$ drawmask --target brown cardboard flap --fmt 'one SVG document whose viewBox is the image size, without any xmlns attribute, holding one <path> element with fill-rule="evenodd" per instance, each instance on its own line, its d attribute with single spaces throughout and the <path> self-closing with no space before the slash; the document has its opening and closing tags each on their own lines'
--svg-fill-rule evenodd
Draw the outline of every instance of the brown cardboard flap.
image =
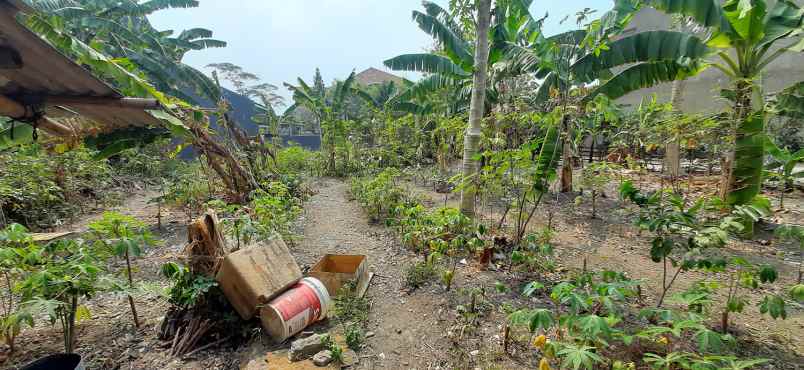
<svg viewBox="0 0 804 370">
<path fill-rule="evenodd" d="M 254 244 L 226 256 L 217 274 L 216 279 L 227 298 L 243 319 L 249 319 L 254 316 L 259 306 L 266 303 L 283 292 L 302 278 L 301 270 L 281 238 L 276 238 L 266 242 Z"/>
<path fill-rule="evenodd" d="M 309 271 L 308 275 L 316 278 L 323 282 L 327 289 L 330 296 L 335 296 L 343 285 L 352 280 L 357 280 L 358 292 L 366 290 L 362 287 L 368 285 L 368 264 L 366 255 L 341 255 L 327 254 Z"/>
</svg>

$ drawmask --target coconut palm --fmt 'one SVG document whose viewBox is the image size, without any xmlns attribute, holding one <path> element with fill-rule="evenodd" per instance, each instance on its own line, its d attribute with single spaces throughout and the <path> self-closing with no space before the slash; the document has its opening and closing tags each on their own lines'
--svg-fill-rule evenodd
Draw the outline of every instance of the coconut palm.
<svg viewBox="0 0 804 370">
<path fill-rule="evenodd" d="M 449 114 L 456 113 L 468 109 L 472 90 L 475 51 L 473 43 L 468 37 L 460 18 L 432 2 L 423 1 L 424 12 L 413 10 L 412 17 L 419 27 L 436 41 L 438 47 L 433 52 L 427 53 L 404 54 L 384 61 L 385 65 L 394 70 L 422 72 L 428 74 L 412 86 L 402 95 L 405 99 L 422 101 L 424 97 L 435 92 L 447 90 L 443 93 L 449 103 L 442 107 Z M 487 66 L 489 79 L 485 96 L 487 109 L 497 101 L 497 85 L 504 79 L 524 73 L 507 62 L 505 51 L 509 44 L 526 44 L 537 38 L 541 33 L 541 21 L 532 17 L 528 9 L 532 0 L 499 0 L 495 3 L 489 31 L 490 49 Z"/>
<path fill-rule="evenodd" d="M 464 179 L 472 179 L 477 173 L 479 169 L 479 163 L 475 157 L 478 153 L 481 134 L 481 122 L 485 111 L 484 104 L 486 99 L 487 67 L 489 56 L 489 47 L 488 30 L 490 26 L 490 14 L 491 0 L 478 0 L 477 5 L 477 19 L 476 28 L 477 32 L 475 52 L 473 67 L 473 81 L 470 107 L 469 124 L 465 135 L 462 172 Z M 474 185 L 462 187 L 461 196 L 461 212 L 469 217 L 474 216 L 475 210 L 475 192 Z"/>
</svg>

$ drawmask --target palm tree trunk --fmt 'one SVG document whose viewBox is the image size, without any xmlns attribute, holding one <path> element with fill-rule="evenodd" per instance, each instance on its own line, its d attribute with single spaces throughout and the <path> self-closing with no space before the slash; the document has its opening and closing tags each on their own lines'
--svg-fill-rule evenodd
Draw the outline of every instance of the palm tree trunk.
<svg viewBox="0 0 804 370">
<path fill-rule="evenodd" d="M 481 132 L 481 122 L 485 108 L 485 96 L 487 77 L 487 68 L 489 51 L 488 34 L 490 19 L 491 0 L 478 0 L 477 21 L 477 32 L 474 65 L 473 86 L 470 107 L 469 125 L 465 137 L 463 164 L 463 178 L 475 182 L 474 176 L 478 171 L 478 163 L 474 158 L 478 151 Z M 473 183 L 468 186 L 464 186 L 461 192 L 461 212 L 470 217 L 474 216 L 475 210 L 475 190 Z"/>
<path fill-rule="evenodd" d="M 677 138 L 666 145 L 665 162 L 665 166 L 664 166 L 666 174 L 670 176 L 673 182 L 681 175 L 680 156 L 680 144 Z M 683 94 L 686 86 L 686 80 L 677 80 L 673 82 L 672 88 L 671 101 L 674 115 L 675 114 L 680 112 L 684 98 Z"/>
</svg>

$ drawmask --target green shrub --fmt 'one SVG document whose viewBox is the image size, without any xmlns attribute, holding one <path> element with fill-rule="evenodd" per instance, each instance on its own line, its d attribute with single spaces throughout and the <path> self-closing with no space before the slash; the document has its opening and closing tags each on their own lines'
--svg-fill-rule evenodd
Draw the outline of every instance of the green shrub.
<svg viewBox="0 0 804 370">
<path fill-rule="evenodd" d="M 46 228 L 57 224 L 65 218 L 79 211 L 88 200 L 103 201 L 109 201 L 107 190 L 112 184 L 112 170 L 106 161 L 97 161 L 92 159 L 94 152 L 82 147 L 59 154 L 50 153 L 35 144 L 0 153 L 0 199 L 0 207 L 8 219 L 36 229 Z"/>
<path fill-rule="evenodd" d="M 364 342 L 365 338 L 363 331 L 360 325 L 356 324 L 350 324 L 345 326 L 344 332 L 345 340 L 348 347 L 356 351 L 360 349 L 363 342 Z"/>
<path fill-rule="evenodd" d="M 275 181 L 263 185 L 265 190 L 260 189 L 254 192 L 250 206 L 252 210 L 252 217 L 257 234 L 263 238 L 270 238 L 274 233 L 278 233 L 284 238 L 289 239 L 293 237 L 292 226 L 293 222 L 301 212 L 300 200 L 292 196 L 287 186 L 280 182 Z"/>
<path fill-rule="evenodd" d="M 421 261 L 408 266 L 405 270 L 405 281 L 407 286 L 412 289 L 416 289 L 425 285 L 436 278 L 438 274 L 437 270 L 431 262 Z"/>
<path fill-rule="evenodd" d="M 212 278 L 201 275 L 195 275 L 190 272 L 188 268 L 173 262 L 162 265 L 162 274 L 169 279 L 173 284 L 169 290 L 168 294 L 169 302 L 174 305 L 181 308 L 187 308 L 192 307 L 198 303 L 210 289 L 217 286 L 217 282 Z"/>
<path fill-rule="evenodd" d="M 359 297 L 355 291 L 354 283 L 346 285 L 338 291 L 337 295 L 333 298 L 334 306 L 333 313 L 335 318 L 342 323 L 350 323 L 362 325 L 368 321 L 368 313 L 370 308 L 370 304 L 367 298 L 363 297 Z"/>
<path fill-rule="evenodd" d="M 283 148 L 276 153 L 276 164 L 279 173 L 286 174 L 300 174 L 306 171 L 310 171 L 314 169 L 314 153 L 299 146 L 292 146 L 285 148 Z"/>
</svg>

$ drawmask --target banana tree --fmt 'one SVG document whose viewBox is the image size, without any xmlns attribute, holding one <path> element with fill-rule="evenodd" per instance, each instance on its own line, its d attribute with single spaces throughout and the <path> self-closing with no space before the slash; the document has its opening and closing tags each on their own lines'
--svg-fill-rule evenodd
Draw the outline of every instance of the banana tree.
<svg viewBox="0 0 804 370">
<path fill-rule="evenodd" d="M 804 148 L 796 152 L 792 152 L 786 148 L 780 148 L 769 138 L 765 137 L 765 147 L 774 160 L 766 166 L 766 174 L 779 180 L 780 184 L 780 208 L 784 210 L 784 198 L 787 188 L 797 179 L 804 178 L 804 170 L 800 170 L 796 171 L 796 165 L 804 161 Z"/>
<path fill-rule="evenodd" d="M 594 61 L 608 51 L 609 40 L 621 32 L 639 8 L 639 3 L 634 0 L 616 0 L 613 9 L 605 13 L 600 19 L 588 23 L 585 27 L 545 38 L 540 35 L 524 45 L 507 43 L 506 52 L 511 64 L 517 66 L 520 71 L 534 73 L 542 82 L 535 94 L 533 105 L 544 105 L 554 96 L 552 106 L 562 106 L 562 111 L 567 115 L 562 119 L 561 130 L 563 152 L 562 156 L 561 187 L 562 192 L 572 191 L 573 123 L 569 113 L 581 113 L 585 105 L 595 97 L 599 92 L 588 93 L 587 85 L 610 75 L 609 67 L 596 68 Z M 592 12 L 587 10 L 579 13 L 576 21 L 580 27 Z M 626 61 L 618 61 L 617 66 L 626 64 Z"/>
<path fill-rule="evenodd" d="M 601 82 L 593 94 L 602 93 L 614 98 L 639 88 L 687 77 L 710 67 L 718 69 L 732 80 L 733 89 L 729 94 L 733 104 L 733 125 L 734 147 L 726 160 L 729 165 L 725 168 L 721 194 L 729 204 L 737 205 L 749 203 L 760 191 L 764 155 L 763 134 L 766 116 L 757 80 L 768 66 L 787 52 L 801 50 L 804 46 L 795 36 L 801 32 L 804 13 L 798 5 L 788 0 L 778 0 L 771 9 L 766 0 L 729 0 L 722 3 L 718 0 L 687 1 L 683 0 L 646 0 L 646 4 L 672 15 L 685 16 L 707 30 L 707 35 L 704 39 L 690 34 L 668 31 L 655 31 L 642 33 L 613 42 L 601 55 L 578 63 L 575 68 L 582 76 L 593 77 L 593 72 L 605 70 L 624 63 L 635 63 L 610 79 Z"/>
<path fill-rule="evenodd" d="M 322 132 L 322 145 L 329 154 L 328 170 L 334 171 L 336 162 L 336 147 L 345 141 L 345 122 L 348 118 L 347 103 L 348 98 L 357 94 L 353 86 L 356 74 L 353 70 L 350 75 L 343 81 L 337 81 L 331 89 L 331 94 L 322 94 L 310 86 L 301 78 L 297 79 L 298 87 L 285 82 L 284 86 L 293 93 L 292 97 L 294 102 L 285 112 L 285 116 L 290 115 L 300 107 L 305 107 L 313 114 Z"/>
<path fill-rule="evenodd" d="M 60 30 L 71 35 L 85 44 L 99 47 L 101 52 L 114 58 L 125 58 L 133 63 L 160 90 L 190 102 L 196 101 L 193 97 L 183 92 L 187 88 L 193 89 L 197 93 L 213 101 L 217 101 L 220 93 L 212 80 L 199 71 L 181 62 L 185 54 L 190 51 L 214 47 L 226 47 L 226 42 L 212 38 L 212 31 L 204 28 L 193 28 L 183 31 L 177 36 L 170 30 L 159 31 L 150 24 L 147 16 L 163 9 L 196 7 L 200 4 L 195 0 L 151 0 L 147 1 L 133 0 L 112 1 L 96 0 L 81 1 L 75 0 L 30 0 L 31 5 L 42 13 L 47 15 L 49 23 L 59 26 Z"/>
</svg>

